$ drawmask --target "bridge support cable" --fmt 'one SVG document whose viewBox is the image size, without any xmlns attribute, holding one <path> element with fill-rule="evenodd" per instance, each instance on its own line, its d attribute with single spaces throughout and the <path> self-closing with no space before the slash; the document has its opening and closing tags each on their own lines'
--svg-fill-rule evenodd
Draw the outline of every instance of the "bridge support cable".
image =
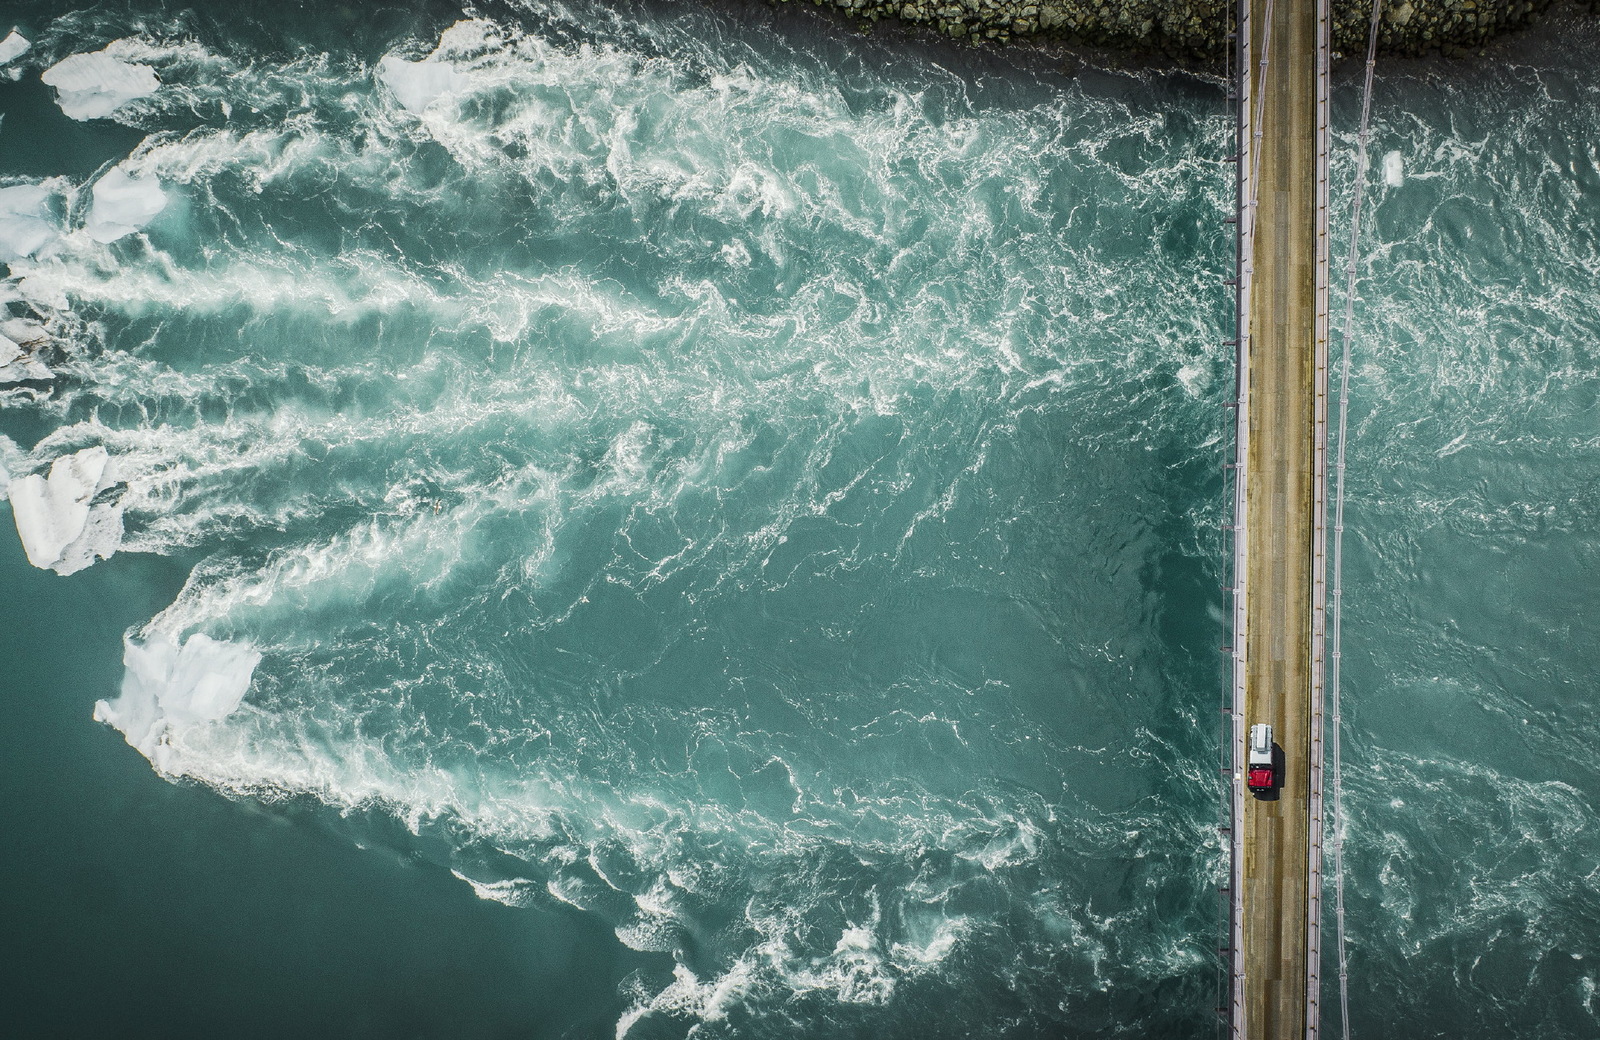
<svg viewBox="0 0 1600 1040">
<path fill-rule="evenodd" d="M 1346 944 L 1343 855 L 1342 769 L 1340 752 L 1341 695 L 1342 573 L 1349 379 L 1351 363 L 1353 317 L 1358 258 L 1357 250 L 1367 163 L 1371 103 L 1382 0 L 1373 0 L 1360 116 L 1347 263 L 1343 323 L 1334 489 L 1335 509 L 1332 558 L 1332 586 L 1329 687 L 1331 721 L 1329 747 L 1332 770 L 1332 836 L 1335 909 L 1341 1024 L 1344 1040 L 1350 1039 L 1348 976 Z"/>
</svg>

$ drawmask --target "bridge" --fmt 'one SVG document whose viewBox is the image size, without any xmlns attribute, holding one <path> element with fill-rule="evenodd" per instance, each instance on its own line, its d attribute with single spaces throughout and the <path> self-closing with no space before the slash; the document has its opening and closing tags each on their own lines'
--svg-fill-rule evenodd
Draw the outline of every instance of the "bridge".
<svg viewBox="0 0 1600 1040">
<path fill-rule="evenodd" d="M 1321 1028 L 1325 749 L 1331 745 L 1337 805 L 1339 549 L 1342 535 L 1344 395 L 1341 391 L 1334 533 L 1333 639 L 1329 640 L 1329 216 L 1328 212 L 1330 0 L 1236 0 L 1236 63 L 1232 86 L 1237 103 L 1237 382 L 1232 575 L 1233 617 L 1229 786 L 1228 974 L 1224 1019 L 1233 1040 L 1319 1040 Z M 1262 721 L 1273 726 L 1278 787 L 1263 795 L 1245 790 L 1246 728 Z M 1374 0 L 1358 164 L 1363 172 L 1379 5 Z M 1347 1007 L 1341 875 L 1337 877 L 1341 1006 Z M 1341 385 L 1347 388 L 1351 293 L 1347 291 Z M 1352 214 L 1349 289 L 1353 289 L 1360 188 Z M 1324 697 L 1332 663 L 1333 699 Z"/>
</svg>

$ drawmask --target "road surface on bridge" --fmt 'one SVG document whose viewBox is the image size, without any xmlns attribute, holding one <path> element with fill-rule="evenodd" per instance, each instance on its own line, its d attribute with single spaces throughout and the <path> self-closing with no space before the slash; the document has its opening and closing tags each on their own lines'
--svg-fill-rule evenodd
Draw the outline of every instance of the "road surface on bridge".
<svg viewBox="0 0 1600 1040">
<path fill-rule="evenodd" d="M 1247 1040 L 1296 1040 L 1316 1033 L 1320 921 L 1322 566 L 1326 428 L 1326 7 L 1315 0 L 1240 0 L 1249 7 L 1250 60 L 1245 67 L 1246 140 L 1240 204 L 1255 211 L 1240 218 L 1253 228 L 1248 277 L 1242 278 L 1246 391 L 1241 396 L 1247 438 L 1242 444 L 1244 557 L 1242 658 L 1244 716 L 1235 728 L 1269 722 L 1281 751 L 1281 781 L 1274 798 L 1243 797 L 1235 824 L 1242 861 L 1233 970 L 1243 978 L 1234 1013 L 1234 1034 Z"/>
</svg>

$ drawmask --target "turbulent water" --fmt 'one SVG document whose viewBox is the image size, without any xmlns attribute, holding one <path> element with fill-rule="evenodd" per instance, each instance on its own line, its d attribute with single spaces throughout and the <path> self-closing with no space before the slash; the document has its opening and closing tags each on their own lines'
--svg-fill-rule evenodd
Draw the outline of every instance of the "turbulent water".
<svg viewBox="0 0 1600 1040">
<path fill-rule="evenodd" d="M 4 387 L 0 445 L 23 541 L 37 566 L 113 572 L 150 553 L 180 561 L 189 577 L 170 606 L 92 653 L 124 662 L 123 688 L 92 690 L 80 710 L 118 728 L 157 770 L 366 843 L 392 819 L 405 851 L 537 926 L 552 909 L 598 923 L 626 955 L 606 1036 L 1209 1035 L 1215 1029 L 1223 542 L 1227 353 L 1231 121 L 1219 86 L 1183 75 L 1062 74 L 751 11 L 533 4 L 419 11 L 29 11 L 0 129 L 7 333 L 50 369 Z M 1425 71 L 1385 77 L 1378 100 L 1376 199 L 1364 255 L 1352 440 L 1346 749 L 1353 1024 L 1370 1035 L 1590 1036 L 1596 1027 L 1600 852 L 1585 568 L 1595 557 L 1600 158 L 1600 92 L 1578 65 L 1500 70 L 1467 90 Z"/>
</svg>

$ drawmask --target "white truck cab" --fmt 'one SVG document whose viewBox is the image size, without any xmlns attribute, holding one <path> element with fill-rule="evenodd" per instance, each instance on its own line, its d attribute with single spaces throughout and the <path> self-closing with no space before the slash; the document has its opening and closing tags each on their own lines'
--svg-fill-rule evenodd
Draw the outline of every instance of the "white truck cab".
<svg viewBox="0 0 1600 1040">
<path fill-rule="evenodd" d="M 1275 768 L 1273 758 L 1273 730 L 1271 724 L 1257 723 L 1249 729 L 1247 748 L 1247 786 L 1254 792 L 1270 791 L 1276 787 Z"/>
</svg>

